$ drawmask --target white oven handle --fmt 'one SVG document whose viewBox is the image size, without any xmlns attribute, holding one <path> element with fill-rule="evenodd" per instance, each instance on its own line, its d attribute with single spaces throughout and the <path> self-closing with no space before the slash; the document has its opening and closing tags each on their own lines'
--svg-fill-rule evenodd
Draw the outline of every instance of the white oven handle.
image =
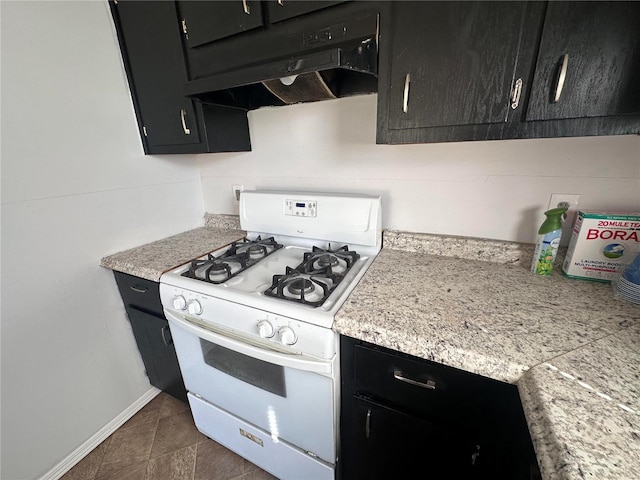
<svg viewBox="0 0 640 480">
<path fill-rule="evenodd" d="M 332 362 L 329 360 L 321 360 L 298 354 L 281 353 L 274 350 L 263 348 L 256 345 L 248 343 L 243 339 L 235 338 L 217 331 L 213 331 L 209 328 L 203 325 L 197 325 L 186 319 L 180 317 L 165 309 L 164 314 L 171 325 L 180 328 L 198 337 L 242 354 L 265 361 L 266 362 L 284 367 L 305 371 L 326 374 L 332 374 Z"/>
</svg>

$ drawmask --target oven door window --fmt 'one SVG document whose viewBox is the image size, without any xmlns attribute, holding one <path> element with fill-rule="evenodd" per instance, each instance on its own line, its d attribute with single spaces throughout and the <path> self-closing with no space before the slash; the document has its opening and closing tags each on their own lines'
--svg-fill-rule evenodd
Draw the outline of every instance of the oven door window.
<svg viewBox="0 0 640 480">
<path fill-rule="evenodd" d="M 200 338 L 200 343 L 202 352 L 203 360 L 206 364 L 222 372 L 261 389 L 286 398 L 286 387 L 284 371 L 284 367 L 263 361 L 243 354 Z"/>
</svg>

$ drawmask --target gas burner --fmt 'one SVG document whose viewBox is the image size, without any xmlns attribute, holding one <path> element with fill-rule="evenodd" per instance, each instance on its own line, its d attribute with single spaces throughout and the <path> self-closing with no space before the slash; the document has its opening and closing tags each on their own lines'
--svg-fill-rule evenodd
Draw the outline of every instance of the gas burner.
<svg viewBox="0 0 640 480">
<path fill-rule="evenodd" d="M 188 270 L 181 275 L 183 276 L 204 281 L 215 284 L 223 283 L 243 271 L 250 267 L 277 250 L 284 246 L 277 243 L 273 237 L 268 238 L 263 240 L 259 235 L 256 240 L 250 240 L 245 238 L 240 241 L 233 242 L 229 248 L 220 255 L 216 257 L 209 253 L 206 258 L 193 260 Z"/>
<path fill-rule="evenodd" d="M 338 258 L 333 255 L 329 254 L 320 254 L 317 258 L 316 262 L 319 267 L 324 267 L 322 268 L 329 266 L 333 267 L 339 264 Z"/>
<path fill-rule="evenodd" d="M 338 284 L 338 277 L 332 274 L 329 266 L 324 271 L 313 274 L 309 274 L 305 273 L 298 268 L 294 269 L 287 267 L 285 275 L 274 275 L 272 284 L 264 293 L 265 295 L 278 298 L 297 302 L 316 307 L 322 304 Z"/>
<path fill-rule="evenodd" d="M 331 250 L 331 244 L 328 249 L 322 249 L 314 246 L 311 252 L 304 253 L 304 260 L 301 266 L 303 271 L 307 273 L 313 273 L 324 270 L 326 267 L 330 267 L 333 274 L 340 275 L 344 275 L 360 257 L 358 253 L 349 250 L 347 245 L 335 250 Z"/>
<path fill-rule="evenodd" d="M 290 282 L 287 286 L 289 292 L 295 295 L 304 295 L 309 293 L 314 290 L 314 286 L 310 279 L 303 278 L 297 278 Z"/>
</svg>

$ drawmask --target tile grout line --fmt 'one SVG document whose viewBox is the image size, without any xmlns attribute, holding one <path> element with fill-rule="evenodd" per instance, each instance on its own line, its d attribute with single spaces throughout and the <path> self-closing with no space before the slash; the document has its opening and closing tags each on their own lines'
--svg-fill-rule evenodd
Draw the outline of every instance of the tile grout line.
<svg viewBox="0 0 640 480">
<path fill-rule="evenodd" d="M 194 459 L 192 472 L 190 480 L 195 480 L 195 476 L 198 459 L 198 449 L 199 447 L 198 436 L 196 436 L 195 451 L 195 457 Z"/>
</svg>

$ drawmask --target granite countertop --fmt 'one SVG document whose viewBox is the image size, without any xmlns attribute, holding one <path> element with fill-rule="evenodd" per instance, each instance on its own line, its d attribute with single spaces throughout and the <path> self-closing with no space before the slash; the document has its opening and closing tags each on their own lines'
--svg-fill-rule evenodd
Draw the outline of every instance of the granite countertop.
<svg viewBox="0 0 640 480">
<path fill-rule="evenodd" d="M 238 217 L 222 215 L 205 215 L 205 226 L 108 256 L 101 259 L 100 265 L 107 268 L 157 282 L 163 273 L 224 246 L 245 236 L 245 232 L 240 229 Z"/>
<path fill-rule="evenodd" d="M 537 277 L 529 272 L 531 246 L 512 243 L 387 231 L 384 235 L 384 248 L 336 316 L 333 329 L 342 334 L 513 384 L 518 387 L 543 476 L 547 479 L 609 479 L 640 478 L 640 320 L 640 306 L 615 298 L 610 284 L 566 279 L 558 270 L 549 277 Z M 397 285 L 403 285 L 403 293 L 398 295 Z"/>
</svg>

